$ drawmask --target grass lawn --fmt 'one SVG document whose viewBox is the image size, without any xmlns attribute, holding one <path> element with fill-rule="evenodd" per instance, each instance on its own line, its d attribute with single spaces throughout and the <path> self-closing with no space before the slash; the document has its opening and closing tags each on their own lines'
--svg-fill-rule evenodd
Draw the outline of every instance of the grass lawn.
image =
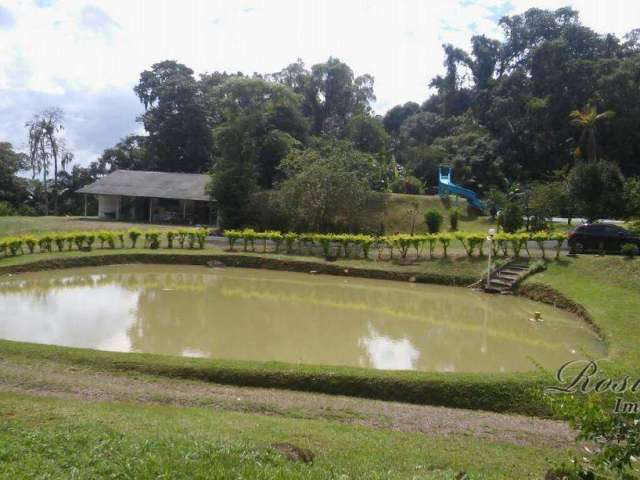
<svg viewBox="0 0 640 480">
<path fill-rule="evenodd" d="M 34 233 L 32 234 L 57 231 L 100 230 L 125 230 L 134 227 L 142 229 L 167 229 L 172 227 L 165 225 L 153 225 L 142 223 L 136 223 L 118 222 L 106 220 L 100 220 L 96 217 L 79 217 L 67 216 L 63 217 L 49 216 L 36 217 L 14 216 L 4 217 L 0 216 L 0 237 Z"/>
<path fill-rule="evenodd" d="M 0 478 L 124 478 L 147 479 L 158 478 L 337 479 L 382 478 L 453 479 L 465 471 L 470 479 L 541 478 L 550 460 L 560 458 L 567 453 L 558 448 L 521 446 L 464 436 L 436 436 L 345 424 L 333 421 L 293 418 L 199 408 L 82 401 L 38 397 L 0 392 Z M 316 455 L 312 464 L 290 461 L 277 454 L 269 445 L 286 442 L 310 450 Z"/>
<path fill-rule="evenodd" d="M 541 283 L 552 287 L 566 296 L 584 306 L 601 328 L 609 348 L 609 357 L 612 363 L 608 368 L 625 371 L 629 374 L 640 371 L 640 331 L 637 327 L 640 323 L 640 259 L 629 260 L 621 256 L 606 256 L 582 255 L 575 258 L 564 256 L 562 262 L 551 262 L 546 271 L 529 278 L 525 283 Z"/>
</svg>

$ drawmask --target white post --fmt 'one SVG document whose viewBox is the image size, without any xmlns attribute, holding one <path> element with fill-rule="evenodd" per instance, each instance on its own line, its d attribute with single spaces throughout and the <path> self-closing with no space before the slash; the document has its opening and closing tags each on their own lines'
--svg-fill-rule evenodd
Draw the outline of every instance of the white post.
<svg viewBox="0 0 640 480">
<path fill-rule="evenodd" d="M 489 289 L 490 285 L 492 261 L 493 239 L 493 237 L 497 231 L 493 228 L 489 228 L 488 233 L 487 239 L 489 242 L 489 246 L 488 265 L 486 285 L 486 288 Z"/>
</svg>

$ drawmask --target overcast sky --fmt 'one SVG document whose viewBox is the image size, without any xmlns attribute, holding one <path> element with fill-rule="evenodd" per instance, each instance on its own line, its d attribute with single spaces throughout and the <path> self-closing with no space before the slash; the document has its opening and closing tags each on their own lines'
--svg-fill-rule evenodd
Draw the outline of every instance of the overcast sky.
<svg viewBox="0 0 640 480">
<path fill-rule="evenodd" d="M 553 8 L 568 5 L 579 10 L 583 23 L 602 33 L 611 32 L 621 36 L 640 25 L 640 0 L 509 0 L 106 0 L 102 1 L 58 0 L 0 0 L 0 141 L 11 141 L 17 149 L 23 149 L 26 137 L 24 123 L 35 113 L 47 107 L 58 106 L 65 110 L 68 141 L 80 163 L 86 164 L 127 134 L 140 129 L 134 118 L 141 112 L 141 106 L 132 91 L 141 71 L 162 60 L 175 59 L 199 73 L 218 70 L 268 73 L 276 71 L 300 57 L 308 66 L 334 56 L 349 64 L 357 74 L 370 73 L 375 77 L 376 112 L 383 113 L 393 105 L 411 100 L 421 102 L 428 96 L 428 81 L 443 70 L 441 44 L 447 42 L 466 48 L 472 35 L 480 32 L 500 39 L 497 21 L 502 15 L 520 13 L 530 7 Z"/>
</svg>

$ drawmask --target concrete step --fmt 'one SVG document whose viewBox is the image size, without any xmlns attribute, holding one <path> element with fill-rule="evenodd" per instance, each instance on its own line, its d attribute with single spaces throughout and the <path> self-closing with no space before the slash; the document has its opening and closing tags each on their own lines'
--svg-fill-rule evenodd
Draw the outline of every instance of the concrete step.
<svg viewBox="0 0 640 480">
<path fill-rule="evenodd" d="M 513 285 L 514 282 L 509 280 L 492 277 L 490 281 L 490 284 L 503 286 L 509 288 Z"/>
<path fill-rule="evenodd" d="M 510 279 L 515 279 L 519 278 L 520 274 L 518 273 L 514 273 L 502 271 L 500 271 L 499 273 L 498 271 L 497 277 L 500 277 Z"/>
<path fill-rule="evenodd" d="M 507 269 L 499 270 L 499 273 L 503 273 L 513 275 L 520 275 L 527 271 L 526 269 L 519 269 L 505 268 Z"/>
</svg>

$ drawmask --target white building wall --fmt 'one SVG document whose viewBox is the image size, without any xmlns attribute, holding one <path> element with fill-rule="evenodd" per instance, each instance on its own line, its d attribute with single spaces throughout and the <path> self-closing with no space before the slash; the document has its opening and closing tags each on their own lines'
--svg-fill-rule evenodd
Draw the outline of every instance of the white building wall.
<svg viewBox="0 0 640 480">
<path fill-rule="evenodd" d="M 99 218 L 112 218 L 119 219 L 120 196 L 102 195 L 97 195 L 98 201 L 98 214 Z"/>
</svg>

